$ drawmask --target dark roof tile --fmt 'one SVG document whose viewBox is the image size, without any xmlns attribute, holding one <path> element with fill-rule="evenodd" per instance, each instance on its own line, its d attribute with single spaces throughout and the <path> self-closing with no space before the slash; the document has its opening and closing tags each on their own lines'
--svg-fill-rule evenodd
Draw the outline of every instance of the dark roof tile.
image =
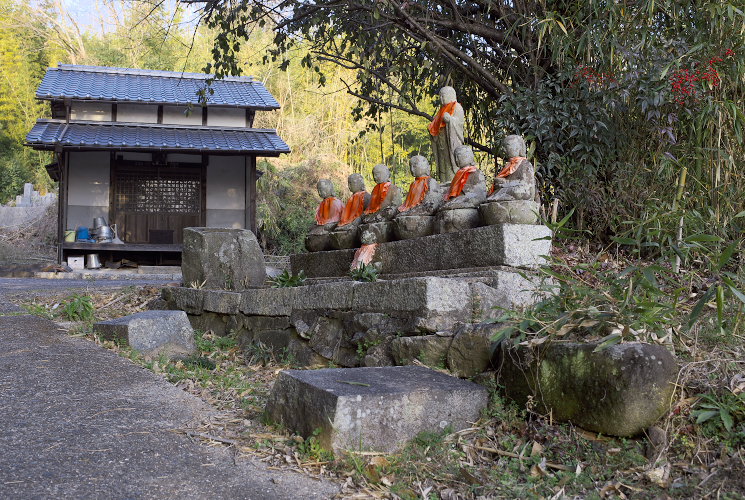
<svg viewBox="0 0 745 500">
<path fill-rule="evenodd" d="M 158 149 L 180 151 L 255 153 L 270 156 L 275 156 L 281 153 L 289 153 L 290 149 L 274 130 L 260 129 L 205 127 L 177 125 L 138 124 L 115 122 L 73 122 L 69 123 L 59 120 L 38 120 L 26 138 L 27 144 L 35 149 L 48 150 L 53 149 L 58 145 L 64 148 L 114 149 L 119 150 L 146 149 Z"/>
<path fill-rule="evenodd" d="M 168 104 L 186 104 L 198 102 L 197 92 L 205 88 L 211 75 L 196 73 L 188 73 L 59 64 L 58 68 L 49 68 L 35 96 L 40 99 L 72 99 L 106 101 Z M 226 77 L 211 84 L 214 94 L 208 94 L 208 105 L 231 106 L 263 110 L 276 109 L 280 107 L 278 103 L 261 82 L 256 81 L 249 77 Z"/>
</svg>

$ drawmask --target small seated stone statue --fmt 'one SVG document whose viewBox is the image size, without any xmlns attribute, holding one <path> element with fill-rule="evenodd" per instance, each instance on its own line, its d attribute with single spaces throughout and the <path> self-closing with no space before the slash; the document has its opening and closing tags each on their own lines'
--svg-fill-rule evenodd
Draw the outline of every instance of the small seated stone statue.
<svg viewBox="0 0 745 500">
<path fill-rule="evenodd" d="M 448 191 L 445 195 L 445 203 L 440 207 L 437 217 L 437 233 L 445 233 L 478 227 L 480 222 L 478 210 L 479 205 L 484 202 L 487 196 L 486 182 L 483 173 L 476 167 L 474 155 L 470 147 L 466 146 L 460 146 L 455 149 L 455 159 L 459 168 L 451 182 Z"/>
<path fill-rule="evenodd" d="M 383 164 L 376 164 L 373 169 L 373 177 L 377 184 L 373 189 L 370 203 L 361 218 L 360 231 L 361 237 L 369 232 L 367 239 L 373 243 L 381 243 L 389 241 L 393 238 L 393 225 L 390 221 L 395 215 L 402 198 L 400 188 L 390 182 L 390 172 L 387 166 Z"/>
<path fill-rule="evenodd" d="M 443 193 L 437 181 L 430 176 L 430 167 L 426 158 L 417 154 L 410 159 L 410 170 L 415 179 L 410 185 L 407 196 L 402 205 L 398 207 L 397 215 L 393 219 L 395 236 L 399 239 L 410 239 L 434 234 L 435 224 L 435 214 L 443 202 Z"/>
<path fill-rule="evenodd" d="M 536 191 L 535 172 L 532 163 L 526 159 L 526 146 L 522 137 L 518 135 L 511 135 L 504 138 L 503 144 L 505 155 L 509 160 L 502 170 L 497 174 L 493 191 L 479 209 L 485 223 L 489 225 L 509 223 L 516 224 L 535 224 L 538 220 L 539 204 L 536 200 Z"/>
<path fill-rule="evenodd" d="M 364 180 L 361 174 L 355 173 L 348 176 L 348 187 L 353 194 L 347 202 L 342 211 L 340 219 L 334 230 L 330 233 L 331 245 L 336 249 L 341 249 L 354 248 L 359 246 L 359 226 L 362 216 L 369 205 L 371 196 L 365 189 L 365 185 Z"/>
<path fill-rule="evenodd" d="M 320 179 L 317 184 L 317 190 L 322 199 L 316 212 L 316 223 L 311 229 L 306 237 L 305 242 L 306 249 L 311 252 L 331 250 L 330 233 L 336 226 L 341 216 L 344 206 L 342 202 L 335 197 L 333 183 L 327 179 Z"/>
</svg>

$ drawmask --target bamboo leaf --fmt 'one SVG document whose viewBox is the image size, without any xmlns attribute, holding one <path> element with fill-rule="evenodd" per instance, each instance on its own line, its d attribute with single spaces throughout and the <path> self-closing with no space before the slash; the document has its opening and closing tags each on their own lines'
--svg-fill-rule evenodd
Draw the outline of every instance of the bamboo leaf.
<svg viewBox="0 0 745 500">
<path fill-rule="evenodd" d="M 619 343 L 622 339 L 621 333 L 613 333 L 601 339 L 598 344 L 593 350 L 593 352 L 599 352 Z"/>
<path fill-rule="evenodd" d="M 688 323 L 689 328 L 695 323 L 703 308 L 714 295 L 716 292 L 716 288 L 712 287 L 706 292 L 696 304 L 692 310 L 689 316 Z"/>
<path fill-rule="evenodd" d="M 684 241 L 689 243 L 698 242 L 719 242 L 723 241 L 722 238 L 713 235 L 698 233 L 687 237 Z"/>
<path fill-rule="evenodd" d="M 737 248 L 739 242 L 733 242 L 723 251 L 718 260 L 717 267 L 717 271 L 719 271 L 727 264 Z"/>
</svg>

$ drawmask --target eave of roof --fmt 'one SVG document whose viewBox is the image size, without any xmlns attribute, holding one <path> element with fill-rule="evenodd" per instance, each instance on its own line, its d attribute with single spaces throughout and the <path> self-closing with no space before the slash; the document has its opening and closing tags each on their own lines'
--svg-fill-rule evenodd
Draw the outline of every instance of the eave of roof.
<svg viewBox="0 0 745 500">
<path fill-rule="evenodd" d="M 61 64 L 56 68 L 48 68 L 44 78 L 37 91 L 36 98 L 43 100 L 60 100 L 106 102 L 140 103 L 164 105 L 186 105 L 198 103 L 198 91 L 206 88 L 208 80 L 213 79 L 214 75 L 90 66 L 68 65 Z M 268 110 L 279 109 L 279 104 L 262 83 L 249 77 L 227 77 L 213 81 L 210 88 L 214 93 L 208 93 L 207 106 L 225 106 L 258 110 Z"/>
<path fill-rule="evenodd" d="M 162 151 L 207 153 L 250 154 L 265 156 L 274 156 L 291 152 L 289 148 L 273 129 L 252 129 L 240 127 L 216 127 L 185 125 L 84 121 L 67 122 L 63 120 L 39 119 L 26 138 L 26 145 L 38 150 L 64 150 Z"/>
</svg>

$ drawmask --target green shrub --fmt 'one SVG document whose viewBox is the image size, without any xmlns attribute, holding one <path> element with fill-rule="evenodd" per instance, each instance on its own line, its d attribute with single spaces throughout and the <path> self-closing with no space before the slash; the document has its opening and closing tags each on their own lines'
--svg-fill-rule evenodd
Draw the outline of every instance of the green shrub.
<svg viewBox="0 0 745 500">
<path fill-rule="evenodd" d="M 289 270 L 284 270 L 281 274 L 273 278 L 270 278 L 269 281 L 273 287 L 277 288 L 292 287 L 300 286 L 304 284 L 307 279 L 303 270 L 300 270 L 297 275 L 292 274 Z"/>
<path fill-rule="evenodd" d="M 366 282 L 373 282 L 377 281 L 378 277 L 378 270 L 372 265 L 366 265 L 362 263 L 357 267 L 350 271 L 350 276 L 353 280 L 357 281 Z"/>
<path fill-rule="evenodd" d="M 88 295 L 83 295 L 75 294 L 70 296 L 68 302 L 63 306 L 62 313 L 64 317 L 71 321 L 83 321 L 87 322 L 93 320 L 95 310 L 92 298 Z"/>
</svg>

